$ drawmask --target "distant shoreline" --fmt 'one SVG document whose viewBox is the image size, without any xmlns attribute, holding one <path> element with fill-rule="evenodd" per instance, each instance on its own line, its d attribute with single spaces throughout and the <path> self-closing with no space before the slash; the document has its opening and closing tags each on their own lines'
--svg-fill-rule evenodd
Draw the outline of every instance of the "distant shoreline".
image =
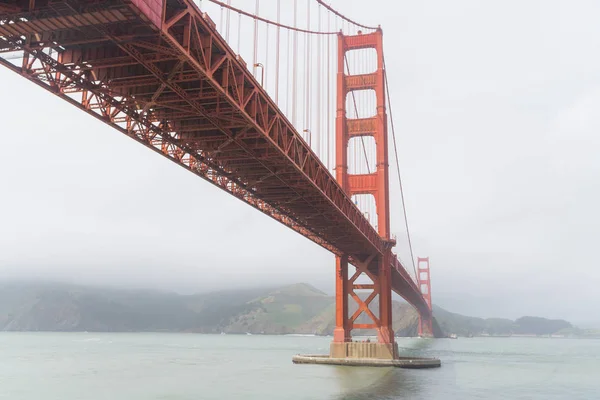
<svg viewBox="0 0 600 400">
<path fill-rule="evenodd" d="M 0 283 L 0 331 L 37 332 L 179 333 L 226 334 L 314 335 L 319 336 L 332 335 L 335 325 L 335 298 L 305 283 L 300 283 L 278 288 L 265 288 L 241 289 L 186 295 L 147 290 L 114 289 L 75 285 L 47 283 Z M 434 334 L 438 337 L 550 337 L 554 338 L 571 337 L 593 338 L 600 337 L 600 330 L 581 329 L 564 320 L 527 316 L 514 320 L 499 318 L 479 318 L 456 314 L 434 305 Z M 416 337 L 418 330 L 418 313 L 407 303 L 393 301 L 393 330 L 398 337 Z M 375 337 L 375 333 L 360 330 L 352 332 L 357 336 Z M 371 305 L 377 309 L 377 298 Z"/>
<path fill-rule="evenodd" d="M 284 334 L 272 333 L 242 333 L 238 332 L 232 333 L 218 333 L 162 330 L 152 331 L 70 331 L 48 330 L 0 330 L 0 334 L 51 334 L 133 334 L 177 334 L 194 335 L 217 336 L 278 336 L 311 338 L 316 337 L 333 337 L 333 335 L 325 334 L 300 334 L 288 333 Z M 434 339 L 445 339 L 449 340 L 464 339 L 478 339 L 482 338 L 487 339 L 507 339 L 511 338 L 526 339 L 567 339 L 590 340 L 596 340 L 600 339 L 600 335 L 596 336 L 592 335 L 535 335 L 517 334 L 515 335 L 474 335 L 470 337 L 466 336 L 458 336 L 457 338 L 443 337 Z M 395 336 L 395 339 L 422 339 L 417 336 Z M 372 338 L 377 335 L 358 335 L 352 337 L 354 338 Z M 431 338 L 424 338 L 427 340 L 433 339 Z"/>
</svg>

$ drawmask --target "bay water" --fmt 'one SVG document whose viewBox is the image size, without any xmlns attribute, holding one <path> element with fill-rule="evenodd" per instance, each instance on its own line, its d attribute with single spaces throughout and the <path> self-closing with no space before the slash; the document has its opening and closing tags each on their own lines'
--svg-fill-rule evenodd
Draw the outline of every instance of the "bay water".
<svg viewBox="0 0 600 400">
<path fill-rule="evenodd" d="M 336 400 L 389 399 L 467 400 L 474 399 L 600 399 L 600 340 L 549 338 L 521 338 L 397 339 L 402 354 L 436 358 L 442 359 L 442 368 L 427 370 L 412 370 L 291 364 L 293 354 L 328 353 L 331 337 L 246 335 L 212 335 L 157 333 L 16 333 L 2 332 L 0 336 L 0 400 L 125 400 L 278 399 L 332 399 Z"/>
</svg>

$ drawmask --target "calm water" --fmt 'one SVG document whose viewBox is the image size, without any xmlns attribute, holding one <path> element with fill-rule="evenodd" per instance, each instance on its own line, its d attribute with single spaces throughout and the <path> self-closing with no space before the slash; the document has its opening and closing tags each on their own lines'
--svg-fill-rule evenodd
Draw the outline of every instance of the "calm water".
<svg viewBox="0 0 600 400">
<path fill-rule="evenodd" d="M 415 355 L 440 357 L 443 362 L 442 368 L 431 370 L 410 370 L 301 365 L 291 364 L 291 355 L 298 353 L 328 352 L 330 338 L 314 337 L 169 334 L 0 333 L 0 399 L 46 400 L 155 399 L 167 400 L 228 399 L 357 399 L 462 399 L 600 399 L 600 340 L 502 338 L 447 339 L 437 340 L 399 339 L 400 349 Z"/>
</svg>

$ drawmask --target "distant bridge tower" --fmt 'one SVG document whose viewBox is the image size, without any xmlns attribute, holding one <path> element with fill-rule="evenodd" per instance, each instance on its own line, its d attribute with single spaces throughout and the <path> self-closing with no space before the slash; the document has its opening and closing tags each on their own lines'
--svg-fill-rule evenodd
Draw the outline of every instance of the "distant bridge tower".
<svg viewBox="0 0 600 400">
<path fill-rule="evenodd" d="M 429 257 L 425 258 L 418 258 L 417 267 L 417 281 L 421 292 L 430 309 L 432 308 L 431 293 L 430 268 L 429 263 Z M 433 337 L 433 316 L 426 317 L 420 314 L 419 319 L 418 335 L 424 337 Z"/>
</svg>

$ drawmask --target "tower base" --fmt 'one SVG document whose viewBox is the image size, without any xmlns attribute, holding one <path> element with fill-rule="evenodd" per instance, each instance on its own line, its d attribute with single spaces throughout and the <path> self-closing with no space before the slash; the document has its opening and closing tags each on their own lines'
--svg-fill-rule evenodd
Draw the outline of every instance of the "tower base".
<svg viewBox="0 0 600 400">
<path fill-rule="evenodd" d="M 399 356 L 399 352 L 397 343 L 388 344 L 384 343 L 356 342 L 332 342 L 330 346 L 330 355 L 324 355 L 311 354 L 303 355 L 298 354 L 292 358 L 293 363 L 300 364 L 338 365 L 347 366 L 415 368 L 436 368 L 441 366 L 441 360 L 434 358 L 404 357 Z"/>
<path fill-rule="evenodd" d="M 340 343 L 332 342 L 330 345 L 330 358 L 338 359 L 342 358 L 347 359 L 369 359 L 392 360 L 397 359 L 399 354 L 397 343 L 389 344 L 373 342 L 375 343 L 359 342 L 344 342 Z"/>
</svg>

